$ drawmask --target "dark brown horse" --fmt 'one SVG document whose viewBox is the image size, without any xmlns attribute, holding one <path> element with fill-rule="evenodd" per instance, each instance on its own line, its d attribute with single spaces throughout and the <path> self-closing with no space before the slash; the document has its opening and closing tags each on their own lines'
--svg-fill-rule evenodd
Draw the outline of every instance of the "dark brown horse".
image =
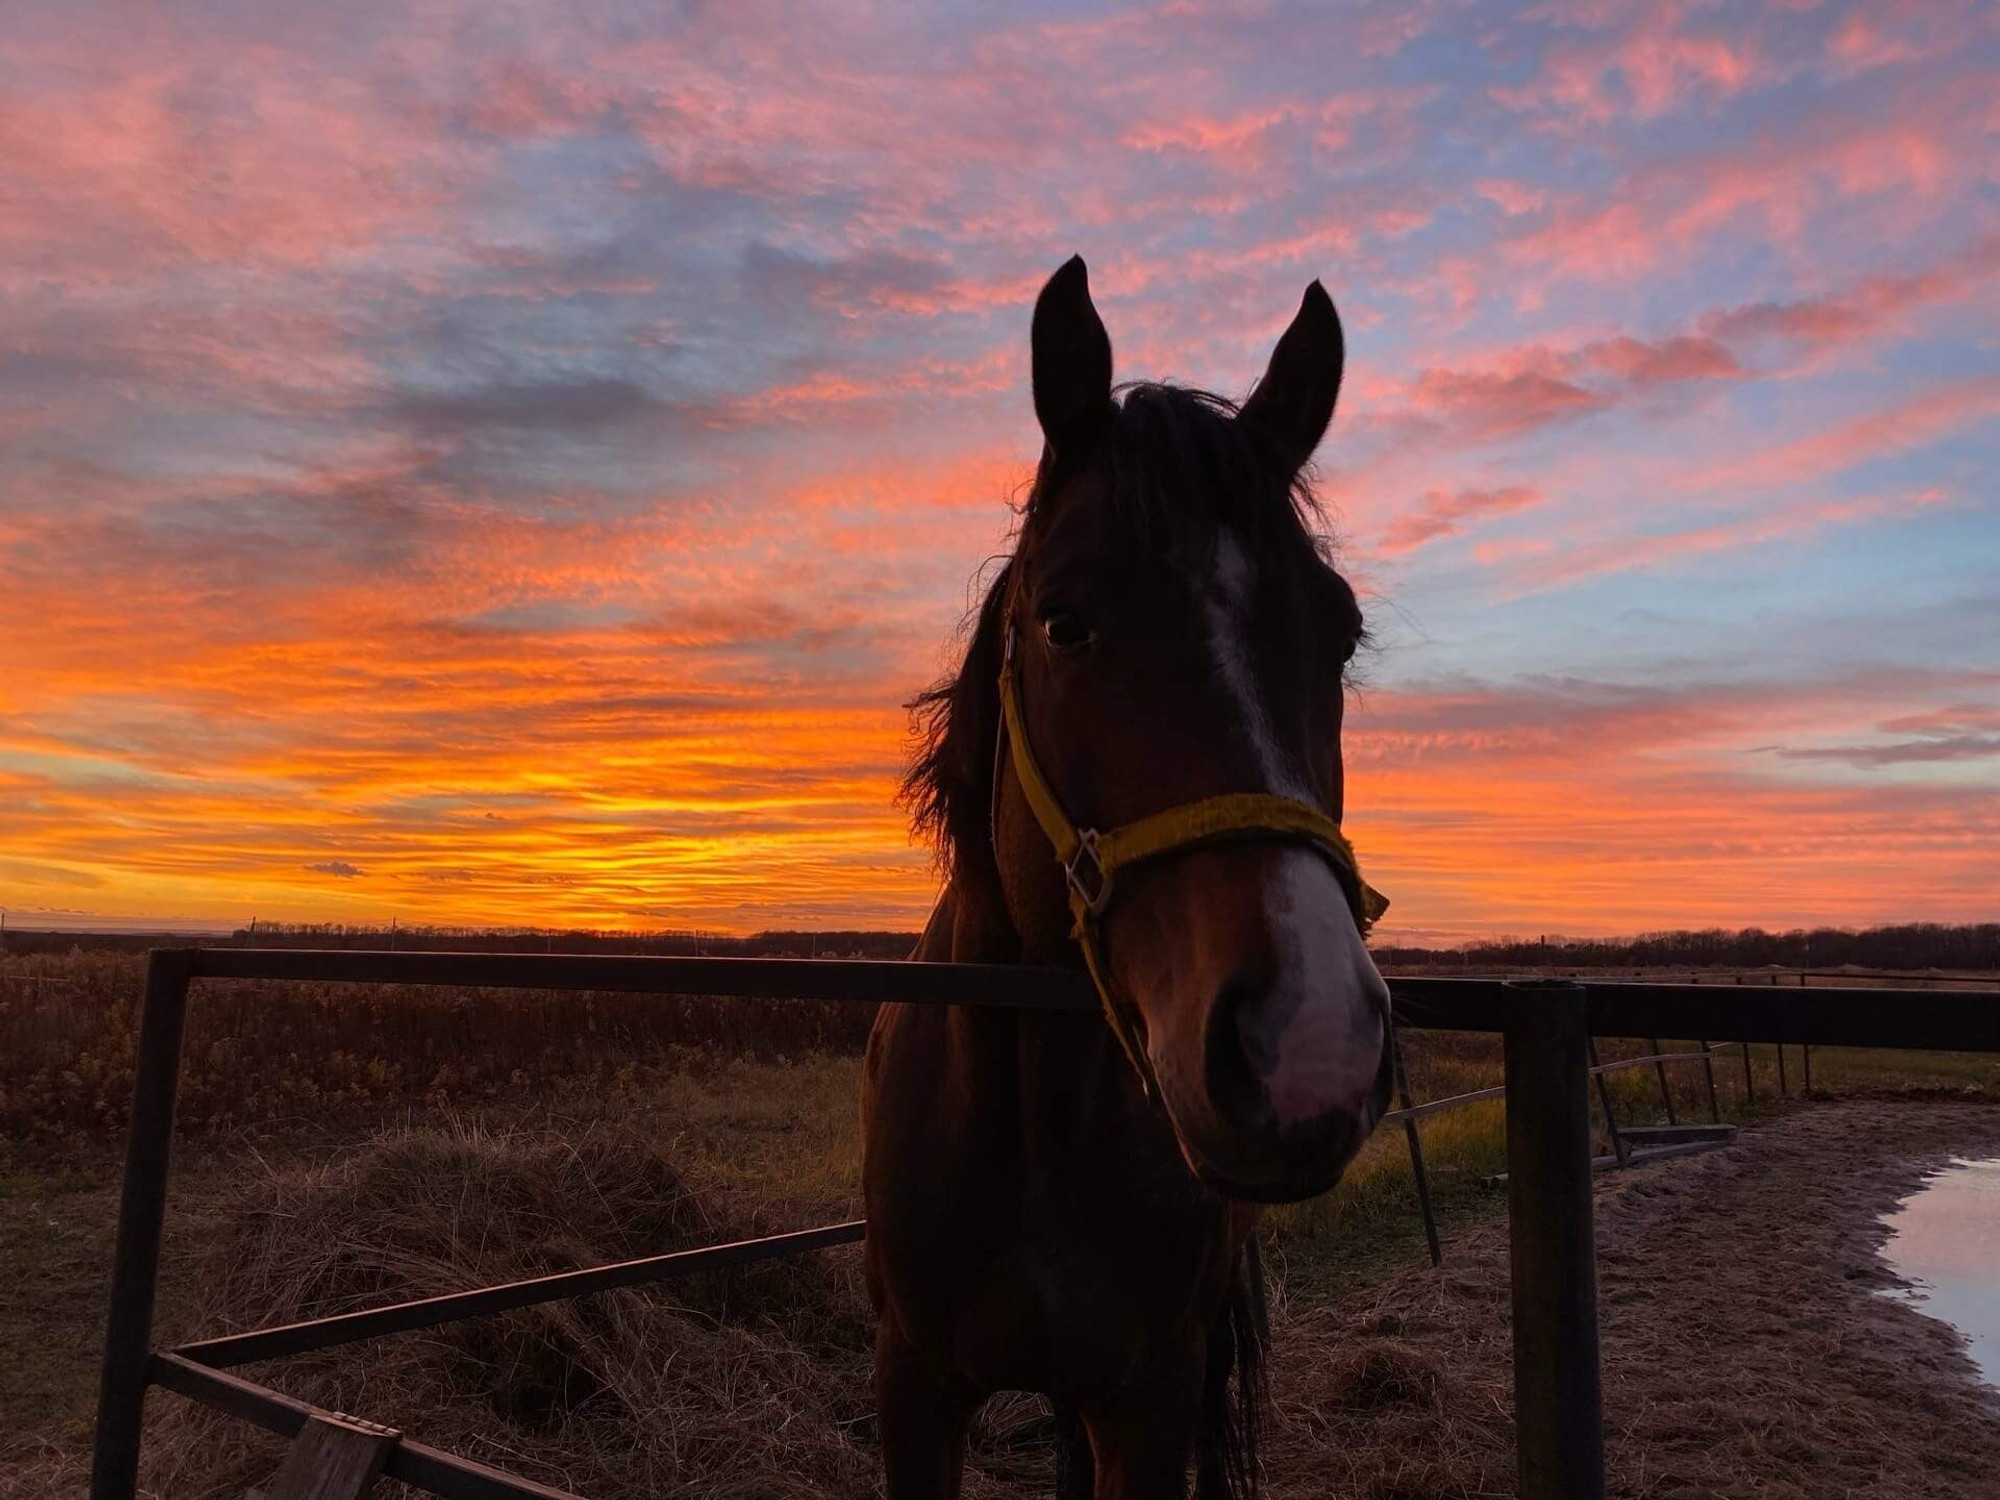
<svg viewBox="0 0 2000 1500">
<path fill-rule="evenodd" d="M 1360 882 L 1340 836 L 1343 673 L 1364 632 L 1354 593 L 1323 556 L 1301 472 L 1332 417 L 1344 357 L 1339 319 L 1317 281 L 1242 409 L 1200 392 L 1142 383 L 1113 394 L 1110 345 L 1076 258 L 1043 288 L 1032 324 L 1033 401 L 1046 444 L 1014 553 L 985 596 L 961 671 L 917 702 L 925 738 L 906 788 L 949 876 L 915 956 L 931 960 L 1078 966 L 1086 932 L 1110 1016 L 890 1005 L 870 1036 L 863 1101 L 868 1282 L 880 1316 L 875 1362 L 880 1431 L 891 1500 L 956 1496 L 967 1424 L 986 1395 L 1005 1388 L 1044 1392 L 1057 1408 L 1062 1495 L 1184 1496 L 1191 1460 L 1202 1500 L 1252 1492 L 1264 1309 L 1253 1234 L 1260 1202 L 1300 1199 L 1333 1185 L 1385 1107 L 1387 992 L 1362 943 Z M 1115 830 L 1191 804 L 1254 810 L 1101 881 L 1050 858 L 1067 824 Z M 1003 666 L 1021 733 L 1001 735 Z M 1315 837 L 1286 834 L 1288 809 L 1328 830 Z"/>
</svg>

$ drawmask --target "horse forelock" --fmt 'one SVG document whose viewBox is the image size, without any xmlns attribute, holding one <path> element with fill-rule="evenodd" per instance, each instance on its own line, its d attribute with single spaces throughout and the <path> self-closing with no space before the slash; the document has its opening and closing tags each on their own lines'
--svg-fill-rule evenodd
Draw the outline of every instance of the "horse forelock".
<svg viewBox="0 0 2000 1500">
<path fill-rule="evenodd" d="M 1194 567 L 1206 565 L 1219 534 L 1232 531 L 1259 560 L 1271 552 L 1301 548 L 1326 556 L 1318 533 L 1323 511 L 1304 472 L 1294 473 L 1275 444 L 1253 423 L 1237 421 L 1238 405 L 1209 391 L 1162 383 L 1133 383 L 1118 388 L 1116 403 L 1095 445 L 1078 464 L 1095 479 L 1110 523 L 1131 535 L 1149 550 Z M 1022 542 L 1031 549 L 1038 536 L 1037 522 L 1067 474 L 1045 465 L 1029 498 Z"/>
</svg>

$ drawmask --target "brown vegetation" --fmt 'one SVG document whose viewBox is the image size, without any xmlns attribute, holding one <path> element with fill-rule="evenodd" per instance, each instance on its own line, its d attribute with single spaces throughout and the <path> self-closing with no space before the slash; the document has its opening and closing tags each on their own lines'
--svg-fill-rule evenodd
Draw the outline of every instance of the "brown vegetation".
<svg viewBox="0 0 2000 1500">
<path fill-rule="evenodd" d="M 1817 928 L 1772 932 L 1761 928 L 1678 930 L 1609 938 L 1496 938 L 1448 950 L 1386 944 L 1374 944 L 1378 961 L 1385 965 L 1439 967 L 1444 971 L 1488 973 L 1529 969 L 1643 969 L 1654 970 L 1745 969 L 1771 966 L 1826 971 L 1846 966 L 1903 971 L 1936 969 L 1979 973 L 2000 970 L 2000 923 L 1968 924 L 1911 923 L 1862 929 Z"/>
<path fill-rule="evenodd" d="M 826 1005 L 300 985 L 212 984 L 197 992 L 161 1332 L 163 1342 L 852 1215 L 858 1166 L 852 1107 L 862 1010 Z M 1925 1155 L 2000 1135 L 2000 1111 L 1868 1103 L 1785 1118 L 1732 1152 L 1605 1178 L 1605 1314 L 1617 1492 L 1626 1495 L 1980 1494 L 1970 1388 L 1947 1334 L 1904 1308 L 1868 1296 L 1872 1215 L 1909 1184 Z M 248 1370 L 306 1398 L 396 1420 L 414 1435 L 606 1500 L 667 1491 L 713 1496 L 869 1493 L 874 1464 L 867 1384 L 868 1317 L 852 1252 L 837 1253 L 552 1306 Z M 1424 1268 L 1402 1139 L 1381 1131 L 1334 1194 L 1274 1214 L 1266 1246 L 1278 1281 L 1277 1427 L 1268 1450 L 1272 1494 L 1439 1500 L 1511 1493 L 1501 1199 L 1481 1185 L 1503 1156 L 1498 1102 L 1424 1121 L 1425 1148 L 1451 1240 L 1443 1273 Z M 0 960 L 0 1123 L 22 1169 L 0 1179 L 1 1398 L 24 1419 L 0 1446 L 0 1497 L 80 1494 L 113 1192 L 106 1180 L 127 1091 L 139 960 L 89 953 Z M 276 1448 L 252 1431 L 162 1397 L 147 1448 L 157 1495 L 236 1495 L 276 1467 Z M 990 1405 L 975 1443 L 969 1497 L 1048 1492 L 1047 1415 L 1032 1399 Z M 1970 1096 L 2000 1094 L 2000 1060 L 1817 1051 L 1814 1083 L 1826 1089 L 1945 1086 Z M 1497 1080 L 1493 1038 L 1416 1032 L 1408 1038 L 1414 1093 L 1433 1098 Z M 1613 1075 L 1623 1119 L 1658 1118 L 1657 1080 L 1649 1067 Z M 1674 1073 L 1682 1117 L 1707 1114 L 1700 1067 Z M 1717 1068 L 1724 1112 L 1740 1117 L 1740 1057 L 1732 1049 Z M 1776 1093 L 1771 1049 L 1758 1049 L 1759 1094 Z"/>
<path fill-rule="evenodd" d="M 1824 1496 L 1867 1496 L 1874 1500 L 1996 1500 L 2000 1487 L 2000 1396 L 1979 1384 L 1952 1330 L 1876 1293 L 1894 1281 L 1874 1251 L 1885 1235 L 1877 1220 L 1947 1156 L 2000 1153 L 2000 1111 L 1990 1106 L 1873 1100 L 1791 1112 L 1723 1152 L 1655 1164 L 1601 1179 L 1597 1210 L 1610 1494 L 1636 1500 L 1801 1500 Z M 1359 1295 L 1294 1316 L 1278 1342 L 1275 1381 L 1282 1426 L 1271 1457 L 1274 1496 L 1328 1494 L 1374 1500 L 1467 1500 L 1514 1495 L 1505 1229 L 1497 1223 L 1464 1237 L 1441 1272 L 1402 1273 Z"/>
<path fill-rule="evenodd" d="M 483 1318 L 278 1363 L 253 1374 L 324 1407 L 386 1414 L 425 1440 L 584 1494 L 744 1494 L 804 1496 L 867 1490 L 870 1458 L 855 1434 L 868 1420 L 867 1385 L 855 1365 L 872 1332 L 849 1257 L 807 1256 Z M 680 1174 L 654 1143 L 608 1123 L 576 1134 L 491 1134 L 475 1126 L 395 1132 L 313 1170 L 278 1172 L 246 1185 L 243 1206 L 206 1256 L 203 1327 L 244 1328 L 735 1239 L 779 1226 L 734 1218 Z M 166 1495 L 237 1496 L 270 1474 L 275 1450 L 242 1423 L 181 1407 L 155 1424 L 148 1481 Z"/>
<path fill-rule="evenodd" d="M 1612 1494 L 1637 1500 L 1865 1494 L 1893 1500 L 2000 1497 L 2000 1406 L 1976 1384 L 1949 1330 L 1874 1292 L 1890 1280 L 1874 1255 L 1877 1217 L 1949 1151 L 2000 1151 L 2000 1112 L 1986 1106 L 1872 1101 L 1786 1114 L 1725 1153 L 1644 1167 L 1602 1180 L 1599 1233 Z M 603 1500 L 667 1493 L 703 1497 L 865 1495 L 875 1490 L 867 1363 L 868 1316 L 851 1250 L 537 1308 L 246 1370 L 310 1401 L 392 1420 L 414 1435 Z M 841 1212 L 847 1188 L 833 1177 L 801 1187 L 805 1205 L 777 1205 L 718 1190 L 725 1090 L 709 1090 L 689 1113 L 699 1137 L 687 1168 L 661 1145 L 660 1118 L 497 1133 L 469 1123 L 389 1132 L 312 1164 L 244 1171 L 176 1260 L 177 1331 L 211 1333 L 782 1227 Z M 1331 1301 L 1306 1296 L 1296 1276 L 1279 1286 L 1266 1490 L 1273 1500 L 1333 1494 L 1364 1500 L 1472 1500 L 1513 1494 L 1504 1225 L 1459 1236 L 1443 1272 L 1412 1266 Z M 275 1470 L 278 1446 L 245 1426 L 165 1396 L 153 1402 L 146 1474 L 150 1496 L 234 1497 Z M 1048 1494 L 1052 1476 L 1048 1418 L 1038 1401 L 1015 1397 L 990 1405 L 976 1435 L 966 1493 L 975 1500 Z M 82 1447 L 28 1439 L 0 1454 L 0 1496 L 81 1494 Z M 765 1102 L 737 1119 L 753 1138 L 813 1119 L 839 1090 L 824 1089 L 807 1110 Z M 1305 1250 L 1278 1234 L 1295 1270 Z"/>
<path fill-rule="evenodd" d="M 859 1048 L 873 1014 L 865 1005 L 513 990 L 489 991 L 324 983 L 232 982 L 201 985 L 189 1012 L 179 1119 L 184 1130 L 199 1132 L 317 1117 L 341 1108 L 416 1101 L 438 1105 L 523 1093 L 552 1078 L 589 1079 L 613 1093 L 632 1091 L 645 1070 L 686 1065 L 689 1052 L 714 1051 L 772 1059 Z M 129 1106 L 137 1003 L 143 990 L 144 959 L 139 955 L 75 951 L 0 959 L 0 1136 L 43 1140 L 122 1131 Z"/>
</svg>

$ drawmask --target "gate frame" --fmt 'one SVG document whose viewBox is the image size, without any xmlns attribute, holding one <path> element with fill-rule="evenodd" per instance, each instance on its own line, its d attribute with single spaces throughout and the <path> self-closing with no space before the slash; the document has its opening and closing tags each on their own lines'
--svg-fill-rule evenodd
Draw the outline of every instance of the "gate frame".
<svg viewBox="0 0 2000 1500">
<path fill-rule="evenodd" d="M 229 1373 L 227 1366 L 673 1276 L 861 1240 L 863 1220 L 656 1256 L 153 1350 L 152 1328 L 187 1002 L 194 979 L 262 979 L 991 1006 L 1095 1012 L 1098 1001 L 1081 971 L 909 962 L 300 950 L 158 949 L 149 954 L 109 1305 L 91 1488 L 92 1500 L 134 1500 L 146 1390 L 155 1384 L 284 1435 L 355 1421 Z M 1594 1037 L 1702 1036 L 1709 1039 L 2000 1053 L 2000 992 L 1781 988 L 1753 994 L 1717 987 L 1537 980 L 1390 978 L 1403 1026 L 1498 1033 L 1504 1037 L 1517 1458 L 1520 1500 L 1602 1500 L 1604 1484 L 1588 1098 Z M 380 1455 L 379 1472 L 451 1500 L 580 1500 L 569 1494 L 397 1435 Z M 373 1471 L 348 1487 L 349 1500 L 366 1493 Z M 1406 1125 L 1431 1107 L 1404 1105 Z"/>
</svg>

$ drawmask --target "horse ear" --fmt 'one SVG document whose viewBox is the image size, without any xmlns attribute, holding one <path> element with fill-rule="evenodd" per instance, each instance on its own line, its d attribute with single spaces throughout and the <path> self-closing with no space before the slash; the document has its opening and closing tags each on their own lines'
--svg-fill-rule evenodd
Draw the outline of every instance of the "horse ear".
<svg viewBox="0 0 2000 1500">
<path fill-rule="evenodd" d="M 1047 281 L 1037 300 L 1031 325 L 1032 385 L 1036 415 L 1051 454 L 1072 459 L 1087 449 L 1108 417 L 1111 405 L 1112 355 L 1108 334 L 1090 299 L 1086 266 L 1081 256 L 1074 256 Z"/>
<path fill-rule="evenodd" d="M 1308 286 L 1299 310 L 1275 348 L 1265 374 L 1241 409 L 1240 416 L 1261 426 L 1280 443 L 1294 470 L 1302 466 L 1311 456 L 1326 431 L 1334 411 L 1344 366 L 1344 339 L 1337 310 L 1319 280 Z"/>
</svg>

